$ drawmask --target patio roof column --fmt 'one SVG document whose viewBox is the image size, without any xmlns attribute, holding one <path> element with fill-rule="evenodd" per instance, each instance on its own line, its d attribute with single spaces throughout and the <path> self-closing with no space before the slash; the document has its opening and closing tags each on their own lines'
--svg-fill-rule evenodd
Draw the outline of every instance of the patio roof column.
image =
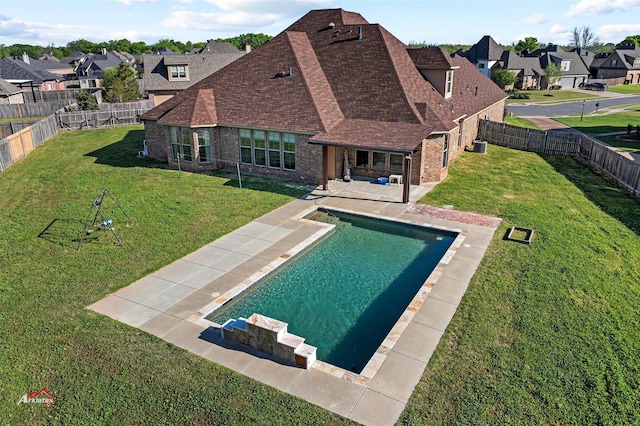
<svg viewBox="0 0 640 426">
<path fill-rule="evenodd" d="M 326 145 L 322 145 L 322 184 L 323 190 L 327 191 L 328 189 L 328 174 L 327 170 L 328 160 L 328 146 Z"/>
<path fill-rule="evenodd" d="M 410 186 L 411 168 L 411 154 L 406 154 L 404 158 L 403 177 L 403 196 L 402 203 L 409 203 Z"/>
</svg>

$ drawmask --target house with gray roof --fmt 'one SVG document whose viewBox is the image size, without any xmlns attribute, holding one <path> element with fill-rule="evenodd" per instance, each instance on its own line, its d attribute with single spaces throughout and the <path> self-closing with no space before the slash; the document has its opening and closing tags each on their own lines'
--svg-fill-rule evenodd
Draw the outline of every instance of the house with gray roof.
<svg viewBox="0 0 640 426">
<path fill-rule="evenodd" d="M 487 77 L 491 78 L 492 74 L 492 69 L 498 61 L 500 61 L 503 53 L 503 49 L 490 35 L 485 35 L 467 51 L 458 51 L 457 54 L 465 57 L 478 69 Z"/>
<path fill-rule="evenodd" d="M 351 169 L 350 176 L 375 177 L 401 175 L 407 195 L 409 184 L 438 181 L 447 176 L 449 163 L 475 140 L 481 118 L 502 121 L 506 94 L 465 58 L 453 57 L 438 47 L 411 49 L 378 24 L 370 24 L 360 14 L 339 9 L 312 10 L 269 41 L 172 97 L 142 116 L 149 156 L 185 170 L 201 171 L 237 167 L 244 171 L 327 186 L 329 179 L 342 177 L 345 156 Z"/>
<path fill-rule="evenodd" d="M 84 89 L 101 87 L 101 83 L 102 75 L 105 69 L 119 66 L 123 60 L 118 56 L 111 52 L 110 52 L 103 48 L 100 53 L 91 55 L 79 64 L 76 70 L 76 74 L 80 84 L 80 88 Z"/>
<path fill-rule="evenodd" d="M 35 102 L 35 93 L 39 91 L 65 90 L 64 77 L 52 73 L 41 67 L 37 60 L 33 60 L 24 54 L 23 57 L 5 57 L 0 59 L 0 77 L 12 84 L 20 88 L 31 92 Z"/>
<path fill-rule="evenodd" d="M 239 58 L 244 56 L 245 52 L 239 50 L 229 43 L 224 43 L 210 41 L 199 53 L 193 54 L 143 55 L 143 62 L 144 71 L 143 80 L 143 89 L 150 99 L 154 99 L 156 106 L 164 102 L 183 90 L 196 83 Z"/>
<path fill-rule="evenodd" d="M 607 81 L 610 85 L 617 84 L 640 84 L 640 47 L 633 45 L 624 45 L 616 49 L 608 55 L 594 59 L 591 65 L 592 74 L 597 78 Z"/>
<path fill-rule="evenodd" d="M 24 103 L 23 93 L 25 90 L 18 87 L 1 78 L 0 79 L 0 104 L 20 104 Z"/>
</svg>

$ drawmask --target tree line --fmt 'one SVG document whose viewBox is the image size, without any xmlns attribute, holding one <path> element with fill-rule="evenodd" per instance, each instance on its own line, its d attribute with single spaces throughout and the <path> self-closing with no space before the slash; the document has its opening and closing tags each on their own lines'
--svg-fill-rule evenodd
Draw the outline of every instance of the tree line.
<svg viewBox="0 0 640 426">
<path fill-rule="evenodd" d="M 94 43 L 84 39 L 80 39 L 68 43 L 64 46 L 58 46 L 50 45 L 45 47 L 36 45 L 22 44 L 5 45 L 0 43 L 0 57 L 22 56 L 25 52 L 29 57 L 37 59 L 46 54 L 59 58 L 70 56 L 72 52 L 78 51 L 87 54 L 100 52 L 103 48 L 112 51 L 124 52 L 132 54 L 152 54 L 163 48 L 167 48 L 177 53 L 187 53 L 205 46 L 207 42 L 184 42 L 167 39 L 162 39 L 152 45 L 144 42 L 133 42 L 127 39 L 111 40 L 107 42 Z M 254 47 L 259 47 L 273 37 L 260 33 L 249 33 L 223 39 L 219 38 L 214 40 L 220 42 L 229 42 L 240 50 L 244 50 L 247 43 Z"/>
</svg>

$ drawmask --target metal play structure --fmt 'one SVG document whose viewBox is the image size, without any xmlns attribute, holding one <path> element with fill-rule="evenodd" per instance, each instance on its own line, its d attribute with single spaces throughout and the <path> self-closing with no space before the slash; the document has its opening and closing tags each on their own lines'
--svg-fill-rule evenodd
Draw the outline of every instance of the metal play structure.
<svg viewBox="0 0 640 426">
<path fill-rule="evenodd" d="M 116 232 L 114 223 L 113 214 L 120 212 L 122 215 L 118 218 L 124 220 L 124 223 L 129 224 L 132 222 L 130 218 L 116 199 L 107 188 L 104 188 L 97 197 L 93 200 L 85 221 L 83 230 L 78 239 L 78 251 L 83 242 L 91 237 L 94 239 L 96 238 L 96 233 L 109 232 L 113 235 L 120 246 L 124 246 L 124 244 Z"/>
</svg>

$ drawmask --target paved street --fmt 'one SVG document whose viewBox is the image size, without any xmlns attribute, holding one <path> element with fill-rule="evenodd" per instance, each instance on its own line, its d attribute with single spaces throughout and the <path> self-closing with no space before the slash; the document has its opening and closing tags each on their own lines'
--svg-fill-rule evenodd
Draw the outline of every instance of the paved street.
<svg viewBox="0 0 640 426">
<path fill-rule="evenodd" d="M 553 117 L 561 116 L 578 115 L 582 113 L 583 101 L 572 102 L 547 105 L 530 104 L 532 105 L 515 104 L 507 105 L 507 112 L 520 117 L 542 116 Z M 602 98 L 584 101 L 584 114 L 590 114 L 595 111 L 595 104 L 599 102 L 599 109 L 628 104 L 640 103 L 640 96 L 626 95 L 622 95 L 611 92 L 588 92 L 597 94 L 602 96 Z"/>
</svg>

